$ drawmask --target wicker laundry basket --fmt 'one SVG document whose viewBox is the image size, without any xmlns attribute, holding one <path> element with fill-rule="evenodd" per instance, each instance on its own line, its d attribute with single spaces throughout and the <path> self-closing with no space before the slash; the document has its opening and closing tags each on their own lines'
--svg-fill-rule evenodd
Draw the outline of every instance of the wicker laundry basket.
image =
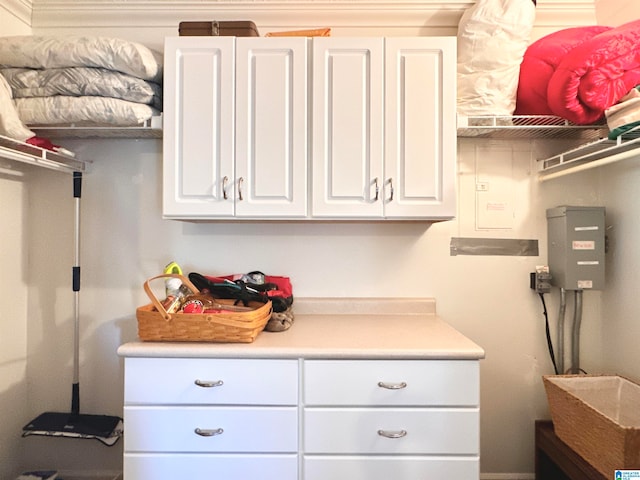
<svg viewBox="0 0 640 480">
<path fill-rule="evenodd" d="M 640 386 L 623 377 L 612 375 L 550 375 L 543 378 L 553 424 L 557 436 L 591 464 L 607 478 L 613 478 L 616 470 L 640 469 Z"/>
<path fill-rule="evenodd" d="M 144 289 L 151 300 L 151 304 L 139 307 L 136 311 L 139 338 L 144 341 L 193 342 L 246 343 L 251 343 L 264 328 L 272 313 L 272 305 L 270 301 L 266 303 L 250 302 L 249 307 L 254 307 L 251 311 L 211 313 L 168 313 L 151 289 L 150 282 L 157 279 L 175 277 L 179 278 L 195 293 L 199 293 L 198 289 L 193 285 L 187 277 L 174 274 L 165 274 L 148 279 L 144 284 Z M 233 305 L 236 301 L 232 299 L 215 299 L 219 303 L 225 305 Z"/>
</svg>

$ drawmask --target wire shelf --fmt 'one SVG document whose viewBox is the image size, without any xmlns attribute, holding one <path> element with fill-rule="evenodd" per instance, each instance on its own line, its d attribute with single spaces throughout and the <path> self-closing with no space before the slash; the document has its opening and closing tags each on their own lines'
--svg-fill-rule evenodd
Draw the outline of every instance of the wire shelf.
<svg viewBox="0 0 640 480">
<path fill-rule="evenodd" d="M 591 162 L 595 167 L 596 162 L 604 163 L 605 159 L 610 161 L 608 163 L 621 159 L 628 158 L 634 156 L 636 151 L 640 154 L 640 127 L 635 127 L 613 139 L 604 138 L 581 146 L 540 161 L 541 171 L 545 173 L 550 173 L 584 165 Z"/>
<path fill-rule="evenodd" d="M 607 136 L 608 129 L 606 124 L 576 125 L 563 118 L 555 116 L 466 116 L 458 115 L 457 137 L 473 137 L 507 139 L 543 139 L 547 138 L 560 139 L 576 139 L 586 141 L 593 141 Z"/>
<path fill-rule="evenodd" d="M 162 116 L 156 116 L 138 125 L 128 126 L 96 125 L 76 125 L 72 124 L 58 125 L 45 125 L 29 126 L 30 129 L 40 136 L 47 138 L 131 138 L 135 139 L 154 138 L 162 138 Z"/>
<path fill-rule="evenodd" d="M 549 158 L 538 160 L 540 166 L 539 171 L 540 179 L 548 179 L 568 173 L 594 167 L 635 156 L 640 154 L 640 126 L 631 129 L 614 139 L 608 139 L 609 129 L 606 123 L 587 125 L 576 125 L 558 116 L 463 116 L 459 115 L 457 119 L 458 123 L 458 137 L 503 139 L 553 139 L 578 141 L 577 145 Z"/>
<path fill-rule="evenodd" d="M 15 161 L 68 173 L 85 171 L 86 167 L 86 162 L 81 161 L 73 157 L 61 154 L 3 136 L 0 136 L 0 158 Z"/>
</svg>

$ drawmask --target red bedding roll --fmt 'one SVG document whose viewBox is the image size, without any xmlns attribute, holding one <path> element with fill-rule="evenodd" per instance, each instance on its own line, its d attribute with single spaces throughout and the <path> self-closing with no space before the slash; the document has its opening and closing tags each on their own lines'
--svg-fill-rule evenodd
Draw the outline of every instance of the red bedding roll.
<svg viewBox="0 0 640 480">
<path fill-rule="evenodd" d="M 525 52 L 520 71 L 515 115 L 554 115 L 553 111 L 549 105 L 548 96 L 548 86 L 551 78 L 560 64 L 568 53 L 578 46 L 590 40 L 597 35 L 612 29 L 606 26 L 587 26 L 570 28 L 558 31 L 541 38 L 530 45 Z M 551 92 L 549 95 L 556 96 L 556 92 Z"/>
<path fill-rule="evenodd" d="M 575 47 L 565 54 L 549 81 L 547 91 L 547 100 L 552 112 L 577 124 L 591 124 L 602 118 L 606 109 L 615 104 L 632 89 L 640 84 L 640 19 L 601 33 Z"/>
</svg>

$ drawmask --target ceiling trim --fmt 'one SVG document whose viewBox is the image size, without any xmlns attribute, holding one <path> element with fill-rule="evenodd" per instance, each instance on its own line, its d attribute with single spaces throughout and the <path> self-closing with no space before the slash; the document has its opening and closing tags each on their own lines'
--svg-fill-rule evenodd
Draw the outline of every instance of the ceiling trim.
<svg viewBox="0 0 640 480">
<path fill-rule="evenodd" d="M 174 28 L 177 21 L 210 19 L 221 20 L 251 19 L 259 26 L 288 28 L 325 27 L 380 27 L 447 28 L 456 27 L 463 11 L 475 2 L 472 1 L 419 0 L 266 0 L 258 2 L 254 0 L 205 1 L 173 0 L 33 0 L 33 28 L 116 27 L 161 27 Z M 538 3 L 536 26 L 546 28 L 589 24 L 595 22 L 595 12 L 593 0 L 547 0 Z M 22 0 L 9 0 L 16 3 Z"/>
</svg>

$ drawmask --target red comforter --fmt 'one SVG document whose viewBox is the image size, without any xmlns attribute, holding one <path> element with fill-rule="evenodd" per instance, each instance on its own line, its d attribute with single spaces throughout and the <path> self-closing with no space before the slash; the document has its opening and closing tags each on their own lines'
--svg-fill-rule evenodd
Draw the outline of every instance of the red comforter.
<svg viewBox="0 0 640 480">
<path fill-rule="evenodd" d="M 591 124 L 602 118 L 606 109 L 617 103 L 621 98 L 640 83 L 640 19 L 615 28 L 599 26 L 579 27 L 559 31 L 542 38 L 530 46 L 525 53 L 521 67 L 515 114 L 522 115 L 553 114 L 567 119 L 577 124 Z"/>
</svg>

